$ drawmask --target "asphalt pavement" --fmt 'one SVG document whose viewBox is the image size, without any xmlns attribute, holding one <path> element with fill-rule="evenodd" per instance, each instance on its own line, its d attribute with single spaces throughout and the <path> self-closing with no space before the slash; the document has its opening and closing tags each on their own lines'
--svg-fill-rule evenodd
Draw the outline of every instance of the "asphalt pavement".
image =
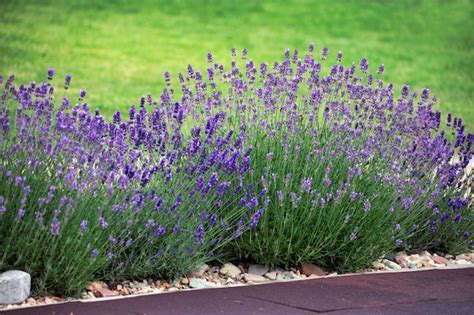
<svg viewBox="0 0 474 315">
<path fill-rule="evenodd" d="M 101 300 L 87 301 L 78 301 L 49 305 L 1 311 L 1 315 L 57 315 L 108 314 L 112 315 L 127 314 L 143 315 L 162 314 L 170 315 L 181 314 L 197 314 L 201 315 L 224 314 L 270 314 L 274 315 L 327 314 L 474 314 L 474 268 L 464 268 L 460 269 L 442 269 L 407 272 L 397 272 L 328 277 L 304 280 L 212 289 L 202 289 Z"/>
</svg>

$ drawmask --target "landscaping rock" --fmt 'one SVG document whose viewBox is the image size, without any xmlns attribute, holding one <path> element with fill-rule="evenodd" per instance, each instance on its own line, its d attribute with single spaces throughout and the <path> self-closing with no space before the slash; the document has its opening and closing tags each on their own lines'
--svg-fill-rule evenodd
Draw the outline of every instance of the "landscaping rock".
<svg viewBox="0 0 474 315">
<path fill-rule="evenodd" d="M 223 265 L 224 266 L 220 269 L 220 273 L 227 276 L 234 278 L 239 275 L 241 274 L 241 270 L 236 266 L 231 263 L 227 263 Z"/>
<path fill-rule="evenodd" d="M 276 271 L 269 271 L 271 272 L 267 272 L 265 275 L 265 277 L 271 280 L 276 280 L 277 275 Z"/>
<path fill-rule="evenodd" d="M 432 260 L 430 261 L 423 261 L 422 263 L 423 267 L 435 267 L 435 265 L 433 261 Z"/>
<path fill-rule="evenodd" d="M 260 275 L 249 273 L 245 273 L 243 276 L 246 282 L 264 282 L 268 280 L 264 277 Z"/>
<path fill-rule="evenodd" d="M 385 259 L 384 258 L 383 262 L 387 267 L 394 270 L 398 270 L 402 269 L 399 265 L 392 261 Z"/>
<path fill-rule="evenodd" d="M 100 282 L 94 281 L 95 282 L 91 282 L 87 287 L 87 290 L 91 291 L 95 291 L 102 288 L 106 288 L 108 287 L 104 284 Z"/>
<path fill-rule="evenodd" d="M 395 258 L 395 262 L 400 265 L 403 264 L 405 264 L 407 258 L 406 255 L 397 255 Z"/>
<path fill-rule="evenodd" d="M 99 288 L 93 292 L 96 297 L 110 297 L 117 296 L 120 294 L 116 291 L 112 291 L 108 289 L 104 288 Z"/>
<path fill-rule="evenodd" d="M 190 278 L 189 281 L 189 287 L 194 288 L 214 288 L 217 286 L 213 283 L 209 282 L 208 281 L 196 278 Z"/>
<path fill-rule="evenodd" d="M 445 258 L 440 256 L 434 255 L 436 256 L 432 256 L 432 259 L 435 263 L 443 265 L 448 265 L 449 261 Z"/>
<path fill-rule="evenodd" d="M 209 265 L 205 264 L 203 264 L 195 271 L 191 272 L 191 275 L 194 277 L 201 277 L 204 273 L 210 269 Z"/>
<path fill-rule="evenodd" d="M 459 265 L 467 265 L 471 264 L 471 262 L 463 259 L 456 259 L 455 263 Z"/>
<path fill-rule="evenodd" d="M 389 253 L 387 254 L 383 257 L 383 258 L 390 261 L 395 262 L 396 255 L 393 253 Z"/>
<path fill-rule="evenodd" d="M 470 261 L 470 257 L 468 255 L 464 254 L 459 254 L 461 255 L 457 255 L 455 259 L 457 261 L 461 260 Z"/>
<path fill-rule="evenodd" d="M 255 264 L 251 264 L 250 266 L 249 264 L 248 272 L 249 274 L 253 274 L 262 276 L 268 272 L 269 270 L 269 268 L 263 265 Z"/>
<path fill-rule="evenodd" d="M 20 303 L 26 300 L 30 294 L 31 280 L 31 276 L 27 273 L 22 271 L 16 270 L 12 270 L 0 274 L 0 304 L 7 304 Z"/>
<path fill-rule="evenodd" d="M 384 270 L 386 269 L 386 265 L 380 262 L 376 262 L 372 264 L 373 267 L 378 270 Z"/>
<path fill-rule="evenodd" d="M 421 256 L 431 257 L 432 256 L 431 253 L 430 253 L 427 251 L 423 251 L 420 253 L 420 257 Z"/>
<path fill-rule="evenodd" d="M 319 276 L 325 276 L 326 274 L 321 268 L 313 264 L 309 263 L 303 263 L 302 266 L 302 273 L 308 276 L 312 274 Z"/>
<path fill-rule="evenodd" d="M 277 280 L 291 280 L 295 278 L 295 274 L 291 271 L 285 271 L 287 272 L 277 273 L 276 281 Z"/>
</svg>

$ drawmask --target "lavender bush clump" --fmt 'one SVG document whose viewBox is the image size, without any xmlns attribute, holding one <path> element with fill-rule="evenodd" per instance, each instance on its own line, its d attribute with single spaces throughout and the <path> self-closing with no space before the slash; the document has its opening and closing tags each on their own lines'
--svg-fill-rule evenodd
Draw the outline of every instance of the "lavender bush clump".
<svg viewBox="0 0 474 315">
<path fill-rule="evenodd" d="M 383 65 L 378 67 L 376 77 L 369 72 L 369 62 L 365 59 L 349 67 L 342 65 L 342 52 L 337 53 L 336 63 L 323 72 L 321 61 L 328 58 L 329 50 L 323 47 L 320 57 L 312 55 L 315 47 L 311 45 L 308 53 L 303 56 L 296 50 L 292 54 L 286 49 L 283 61 L 257 65 L 249 58 L 246 50 L 242 51 L 243 67 L 239 69 L 234 48 L 231 68 L 225 72 L 223 65 L 210 59 L 207 81 L 189 66 L 187 78 L 179 77 L 183 93 L 181 102 L 196 112 L 195 119 L 205 119 L 211 112 L 226 109 L 229 113 L 227 123 L 229 128 L 245 125 L 247 141 L 253 145 L 251 169 L 245 181 L 260 191 L 268 192 L 268 210 L 258 214 L 261 223 L 233 244 L 229 250 L 235 254 L 270 265 L 291 265 L 310 260 L 330 269 L 351 270 L 365 267 L 381 255 L 394 249 L 418 247 L 457 251 L 465 248 L 472 240 L 472 203 L 466 167 L 472 158 L 473 133 L 467 133 L 459 117 L 453 123 L 449 114 L 447 127 L 441 120 L 441 113 L 434 110 L 435 99 L 426 88 L 419 95 L 405 86 L 398 97 L 393 85 L 384 83 L 381 78 L 385 70 Z"/>
<path fill-rule="evenodd" d="M 53 86 L 55 70 L 47 69 L 48 82 L 15 85 L 13 76 L 5 82 L 0 108 L 1 137 L 0 240 L 0 270 L 16 267 L 32 273 L 37 291 L 53 290 L 65 294 L 77 293 L 92 279 L 115 280 L 120 278 L 177 277 L 190 271 L 201 263 L 223 257 L 247 259 L 270 265 L 293 265 L 307 261 L 341 271 L 362 269 L 385 253 L 397 249 L 424 248 L 456 252 L 466 249 L 473 240 L 472 176 L 467 167 L 472 158 L 473 135 L 465 130 L 461 119 L 448 114 L 445 124 L 434 107 L 436 100 L 426 88 L 419 94 L 404 85 L 400 93 L 381 79 L 386 67 L 380 65 L 373 75 L 367 59 L 346 68 L 341 51 L 337 53 L 335 65 L 322 69 L 332 56 L 327 48 L 317 49 L 311 44 L 308 53 L 286 50 L 282 61 L 255 65 L 244 48 L 239 61 L 233 48 L 230 69 L 216 61 L 212 54 L 207 54 L 208 68 L 203 73 L 189 65 L 185 74 L 164 73 L 166 87 L 158 98 L 146 94 L 126 115 L 117 111 L 109 122 L 85 102 L 87 91 L 81 90 L 74 96 L 69 74 L 62 83 L 66 91 L 59 97 Z"/>
<path fill-rule="evenodd" d="M 15 85 L 12 78 L 6 82 L 1 107 L 2 134 L 1 138 L 0 243 L 2 250 L 0 257 L 0 269 L 19 268 L 31 273 L 35 282 L 34 287 L 38 292 L 53 291 L 62 294 L 76 294 L 95 278 L 110 280 L 126 277 L 130 278 L 159 277 L 173 278 L 188 272 L 202 263 L 218 257 L 218 249 L 255 224 L 253 218 L 258 209 L 240 207 L 240 202 L 247 199 L 264 200 L 264 195 L 257 196 L 242 182 L 249 169 L 251 148 L 244 143 L 240 130 L 221 129 L 226 113 L 220 111 L 202 122 L 191 122 L 187 109 L 180 103 L 170 103 L 171 91 L 165 90 L 157 102 L 149 95 L 147 102 L 141 101 L 139 109 L 131 108 L 127 119 L 117 112 L 110 123 L 96 111 L 92 113 L 84 99 L 87 91 L 80 90 L 77 105 L 66 93 L 58 102 L 54 87 L 48 82 Z M 13 101 L 18 105 L 13 120 L 10 116 L 6 104 Z M 53 80 L 54 70 L 48 69 L 48 80 Z M 71 77 L 67 76 L 65 86 L 69 88 Z M 182 128 L 186 123 L 189 129 Z"/>
</svg>

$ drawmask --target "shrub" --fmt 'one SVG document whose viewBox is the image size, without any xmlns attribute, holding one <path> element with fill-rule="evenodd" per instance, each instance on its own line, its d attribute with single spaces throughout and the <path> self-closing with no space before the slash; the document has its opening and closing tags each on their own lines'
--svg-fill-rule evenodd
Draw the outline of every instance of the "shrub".
<svg viewBox="0 0 474 315">
<path fill-rule="evenodd" d="M 301 57 L 296 49 L 291 57 L 288 49 L 283 60 L 275 63 L 271 69 L 265 62 L 258 67 L 248 58 L 246 49 L 241 52 L 245 64 L 240 70 L 234 49 L 231 69 L 227 71 L 209 55 L 208 81 L 194 74 L 194 70 L 189 66 L 187 78 L 179 77 L 184 97 L 181 101 L 191 107 L 213 110 L 227 109 L 229 113 L 228 126 L 246 125 L 247 142 L 253 146 L 251 170 L 244 181 L 268 193 L 268 210 L 261 214 L 261 224 L 234 243 L 229 249 L 240 257 L 271 265 L 292 265 L 310 261 L 331 269 L 353 270 L 365 267 L 385 253 L 396 249 L 419 247 L 434 249 L 465 249 L 472 238 L 470 234 L 473 228 L 472 211 L 465 198 L 468 191 L 461 181 L 465 168 L 472 157 L 473 134 L 466 134 L 460 118 L 456 118 L 454 125 L 448 115 L 448 129 L 441 128 L 441 113 L 434 110 L 435 98 L 431 97 L 427 88 L 419 95 L 404 85 L 400 96 L 396 97 L 393 85 L 384 83 L 381 79 L 384 69 L 383 65 L 378 68 L 376 76 L 368 73 L 369 63 L 364 58 L 358 66 L 343 67 L 341 53 L 337 53 L 337 63 L 324 72 L 321 63 L 313 55 L 314 45 Z M 323 47 L 320 60 L 328 58 L 328 50 Z M 454 132 L 455 141 L 450 141 L 446 132 Z M 194 95 L 189 92 L 194 84 L 198 90 Z M 202 86 L 210 88 L 205 92 L 198 92 Z"/>
<path fill-rule="evenodd" d="M 147 103 L 142 98 L 139 111 L 131 108 L 128 120 L 123 120 L 118 112 L 109 124 L 98 112 L 91 113 L 87 104 L 83 102 L 86 92 L 81 89 L 78 104 L 70 108 L 70 99 L 65 95 L 60 106 L 55 107 L 54 89 L 49 82 L 14 86 L 12 78 L 6 81 L 1 110 L 2 134 L 1 138 L 0 239 L 0 271 L 13 268 L 26 270 L 32 274 L 34 288 L 39 294 L 49 290 L 59 294 L 77 294 L 92 279 L 116 280 L 122 278 L 164 277 L 174 278 L 190 271 L 201 263 L 216 258 L 218 249 L 233 238 L 237 237 L 255 222 L 250 219 L 258 209 L 238 205 L 243 200 L 256 200 L 260 198 L 242 184 L 242 177 L 248 171 L 250 150 L 243 141 L 239 131 L 223 130 L 220 126 L 225 113 L 217 113 L 202 123 L 189 121 L 187 112 L 179 103 L 171 104 L 165 90 L 159 104 L 149 97 Z M 12 99 L 18 104 L 10 132 L 10 115 L 5 104 Z M 190 131 L 181 129 L 185 122 L 191 126 Z M 71 79 L 67 76 L 66 87 Z"/>
<path fill-rule="evenodd" d="M 37 292 L 52 290 L 62 294 L 77 294 L 92 278 L 113 281 L 121 278 L 178 277 L 204 262 L 225 257 L 229 259 L 247 259 L 269 265 L 293 265 L 308 261 L 339 272 L 364 268 L 385 253 L 398 249 L 420 248 L 455 252 L 465 250 L 472 240 L 473 223 L 469 173 L 465 169 L 472 157 L 473 134 L 466 132 L 461 120 L 448 114 L 446 127 L 442 126 L 441 113 L 434 110 L 435 100 L 425 88 L 418 94 L 403 86 L 400 95 L 381 79 L 385 68 L 380 65 L 375 76 L 368 73 L 369 63 L 363 58 L 357 66 L 344 67 L 340 52 L 336 64 L 323 71 L 322 64 L 329 52 L 323 47 L 319 62 L 312 45 L 304 56 L 286 51 L 282 61 L 256 66 L 242 50 L 243 68 L 239 69 L 234 48 L 231 67 L 227 70 L 209 54 L 206 76 L 190 67 L 173 83 L 171 73 L 165 73 L 166 87 L 157 101 L 150 95 L 141 98 L 139 108 L 131 107 L 127 120 L 118 111 L 109 122 L 97 112 L 92 113 L 84 99 L 87 91 L 80 90 L 77 105 L 71 106 L 70 92 L 65 93 L 58 107 L 51 81 L 55 70 L 48 69 L 48 82 L 13 85 L 13 77 L 6 81 L 0 109 L 1 135 L 0 242 L 0 270 L 19 268 L 32 273 Z M 69 89 L 71 77 L 67 75 L 65 89 Z M 14 119 L 8 112 L 16 105 Z"/>
</svg>

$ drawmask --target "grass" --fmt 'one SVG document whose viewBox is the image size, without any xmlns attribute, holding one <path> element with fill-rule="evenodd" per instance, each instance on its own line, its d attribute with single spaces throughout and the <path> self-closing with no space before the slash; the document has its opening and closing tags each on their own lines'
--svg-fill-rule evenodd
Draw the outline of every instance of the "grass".
<svg viewBox="0 0 474 315">
<path fill-rule="evenodd" d="M 344 1 L 340 0 L 320 1 L 285 0 L 279 1 L 113 1 L 45 0 L 41 1 L 1 0 L 0 5 L 0 73 L 6 75 L 14 73 L 20 81 L 42 80 L 47 66 L 54 66 L 61 77 L 67 73 L 73 74 L 73 87 L 88 89 L 88 100 L 93 107 L 98 107 L 107 115 L 137 103 L 140 96 L 148 92 L 156 95 L 164 85 L 162 74 L 166 69 L 174 73 L 184 71 L 187 64 L 192 64 L 204 70 L 207 52 L 213 52 L 218 59 L 229 61 L 229 48 L 249 48 L 250 56 L 257 62 L 275 60 L 287 47 L 305 49 L 310 41 L 314 41 L 318 50 L 323 46 L 329 47 L 334 60 L 337 50 L 343 51 L 346 64 L 364 57 L 368 58 L 373 70 L 376 65 L 384 63 L 386 67 L 386 79 L 399 85 L 406 83 L 417 89 L 427 86 L 440 100 L 440 106 L 443 112 L 451 111 L 464 117 L 470 130 L 474 125 L 474 82 L 473 78 L 474 42 L 470 29 L 474 29 L 473 4 L 469 0 L 449 1 L 422 0 L 418 1 Z"/>
</svg>

